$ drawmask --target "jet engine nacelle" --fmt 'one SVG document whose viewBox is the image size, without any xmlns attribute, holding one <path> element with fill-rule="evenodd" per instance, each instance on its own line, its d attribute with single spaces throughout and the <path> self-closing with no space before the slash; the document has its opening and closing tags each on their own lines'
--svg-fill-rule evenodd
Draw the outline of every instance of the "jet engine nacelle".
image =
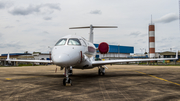
<svg viewBox="0 0 180 101">
<path fill-rule="evenodd" d="M 101 54 L 105 54 L 109 52 L 109 45 L 105 42 L 101 42 L 98 47 L 98 49 Z"/>
</svg>

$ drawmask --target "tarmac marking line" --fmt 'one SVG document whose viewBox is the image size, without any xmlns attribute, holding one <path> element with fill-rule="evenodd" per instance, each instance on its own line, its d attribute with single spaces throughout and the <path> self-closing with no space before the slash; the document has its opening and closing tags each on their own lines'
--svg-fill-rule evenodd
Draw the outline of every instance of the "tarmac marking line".
<svg viewBox="0 0 180 101">
<path fill-rule="evenodd" d="M 6 80 L 13 80 L 10 78 L 6 78 Z"/>
<path fill-rule="evenodd" d="M 22 79 L 33 78 L 44 77 L 42 76 L 33 76 L 29 77 L 23 77 L 11 78 L 4 78 L 7 80 L 15 80 Z"/>
<path fill-rule="evenodd" d="M 164 81 L 174 84 L 180 86 L 180 84 L 167 80 L 162 78 L 151 75 L 141 72 L 137 71 L 134 71 L 145 75 L 147 75 L 154 78 Z"/>
</svg>

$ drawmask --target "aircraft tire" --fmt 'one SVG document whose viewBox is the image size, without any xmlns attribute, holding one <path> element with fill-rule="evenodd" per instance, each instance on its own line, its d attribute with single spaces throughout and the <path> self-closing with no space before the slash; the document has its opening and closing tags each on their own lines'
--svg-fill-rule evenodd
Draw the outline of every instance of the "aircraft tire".
<svg viewBox="0 0 180 101">
<path fill-rule="evenodd" d="M 106 74 L 102 72 L 102 75 L 104 75 Z"/>
<path fill-rule="evenodd" d="M 98 71 L 98 75 L 101 75 L 101 70 L 99 69 Z"/>
<path fill-rule="evenodd" d="M 66 78 L 64 78 L 63 81 L 63 85 L 66 86 Z"/>
<path fill-rule="evenodd" d="M 102 75 L 105 75 L 105 68 L 103 68 Z"/>
<path fill-rule="evenodd" d="M 69 77 L 68 83 L 71 85 L 72 85 L 72 81 Z"/>
</svg>

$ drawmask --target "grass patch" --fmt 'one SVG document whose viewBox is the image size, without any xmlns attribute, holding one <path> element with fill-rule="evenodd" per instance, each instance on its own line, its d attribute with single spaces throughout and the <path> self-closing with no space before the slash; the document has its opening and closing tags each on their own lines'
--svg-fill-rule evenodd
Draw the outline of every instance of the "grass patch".
<svg viewBox="0 0 180 101">
<path fill-rule="evenodd" d="M 178 63 L 174 64 L 176 63 L 163 63 L 159 62 L 161 63 L 148 63 L 150 64 L 144 63 L 140 63 L 137 65 L 145 65 L 158 66 L 180 66 L 180 64 Z"/>
<path fill-rule="evenodd" d="M 154 66 L 180 66 L 180 64 L 163 64 L 165 65 L 159 64 L 161 65 L 151 65 Z"/>
<path fill-rule="evenodd" d="M 38 65 L 33 64 L 35 65 L 32 64 L 20 64 L 17 66 L 40 66 Z"/>
</svg>

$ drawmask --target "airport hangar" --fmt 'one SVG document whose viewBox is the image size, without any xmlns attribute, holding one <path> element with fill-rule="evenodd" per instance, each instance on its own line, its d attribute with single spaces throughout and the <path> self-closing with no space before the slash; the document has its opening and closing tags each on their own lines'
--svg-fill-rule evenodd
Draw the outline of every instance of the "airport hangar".
<svg viewBox="0 0 180 101">
<path fill-rule="evenodd" d="M 98 50 L 95 58 L 97 60 L 104 59 L 108 60 L 113 59 L 121 59 L 126 58 L 131 55 L 130 54 L 130 53 L 134 53 L 134 47 L 130 46 L 126 46 L 114 45 L 109 45 L 109 52 L 106 54 L 100 54 Z M 30 53 L 24 52 L 26 53 L 10 53 L 10 58 L 13 59 L 21 59 L 25 60 L 23 59 L 32 60 L 50 60 L 50 55 L 49 53 L 45 53 L 37 52 Z M 7 58 L 7 54 L 1 54 L 0 59 L 1 63 L 0 63 L 1 65 L 5 65 L 9 63 L 4 60 Z M 17 65 L 21 62 L 14 62 L 10 63 L 13 65 Z M 100 44 L 94 44 L 97 49 L 99 45 Z"/>
<path fill-rule="evenodd" d="M 109 45 L 109 52 L 106 54 L 100 54 L 100 53 L 98 50 L 96 54 L 96 59 L 100 58 L 101 59 L 109 60 L 114 59 L 121 59 L 126 58 L 130 56 L 130 53 L 134 53 L 134 47 L 130 46 L 126 46 L 114 45 Z M 100 44 L 94 44 L 97 49 L 99 45 Z"/>
</svg>

